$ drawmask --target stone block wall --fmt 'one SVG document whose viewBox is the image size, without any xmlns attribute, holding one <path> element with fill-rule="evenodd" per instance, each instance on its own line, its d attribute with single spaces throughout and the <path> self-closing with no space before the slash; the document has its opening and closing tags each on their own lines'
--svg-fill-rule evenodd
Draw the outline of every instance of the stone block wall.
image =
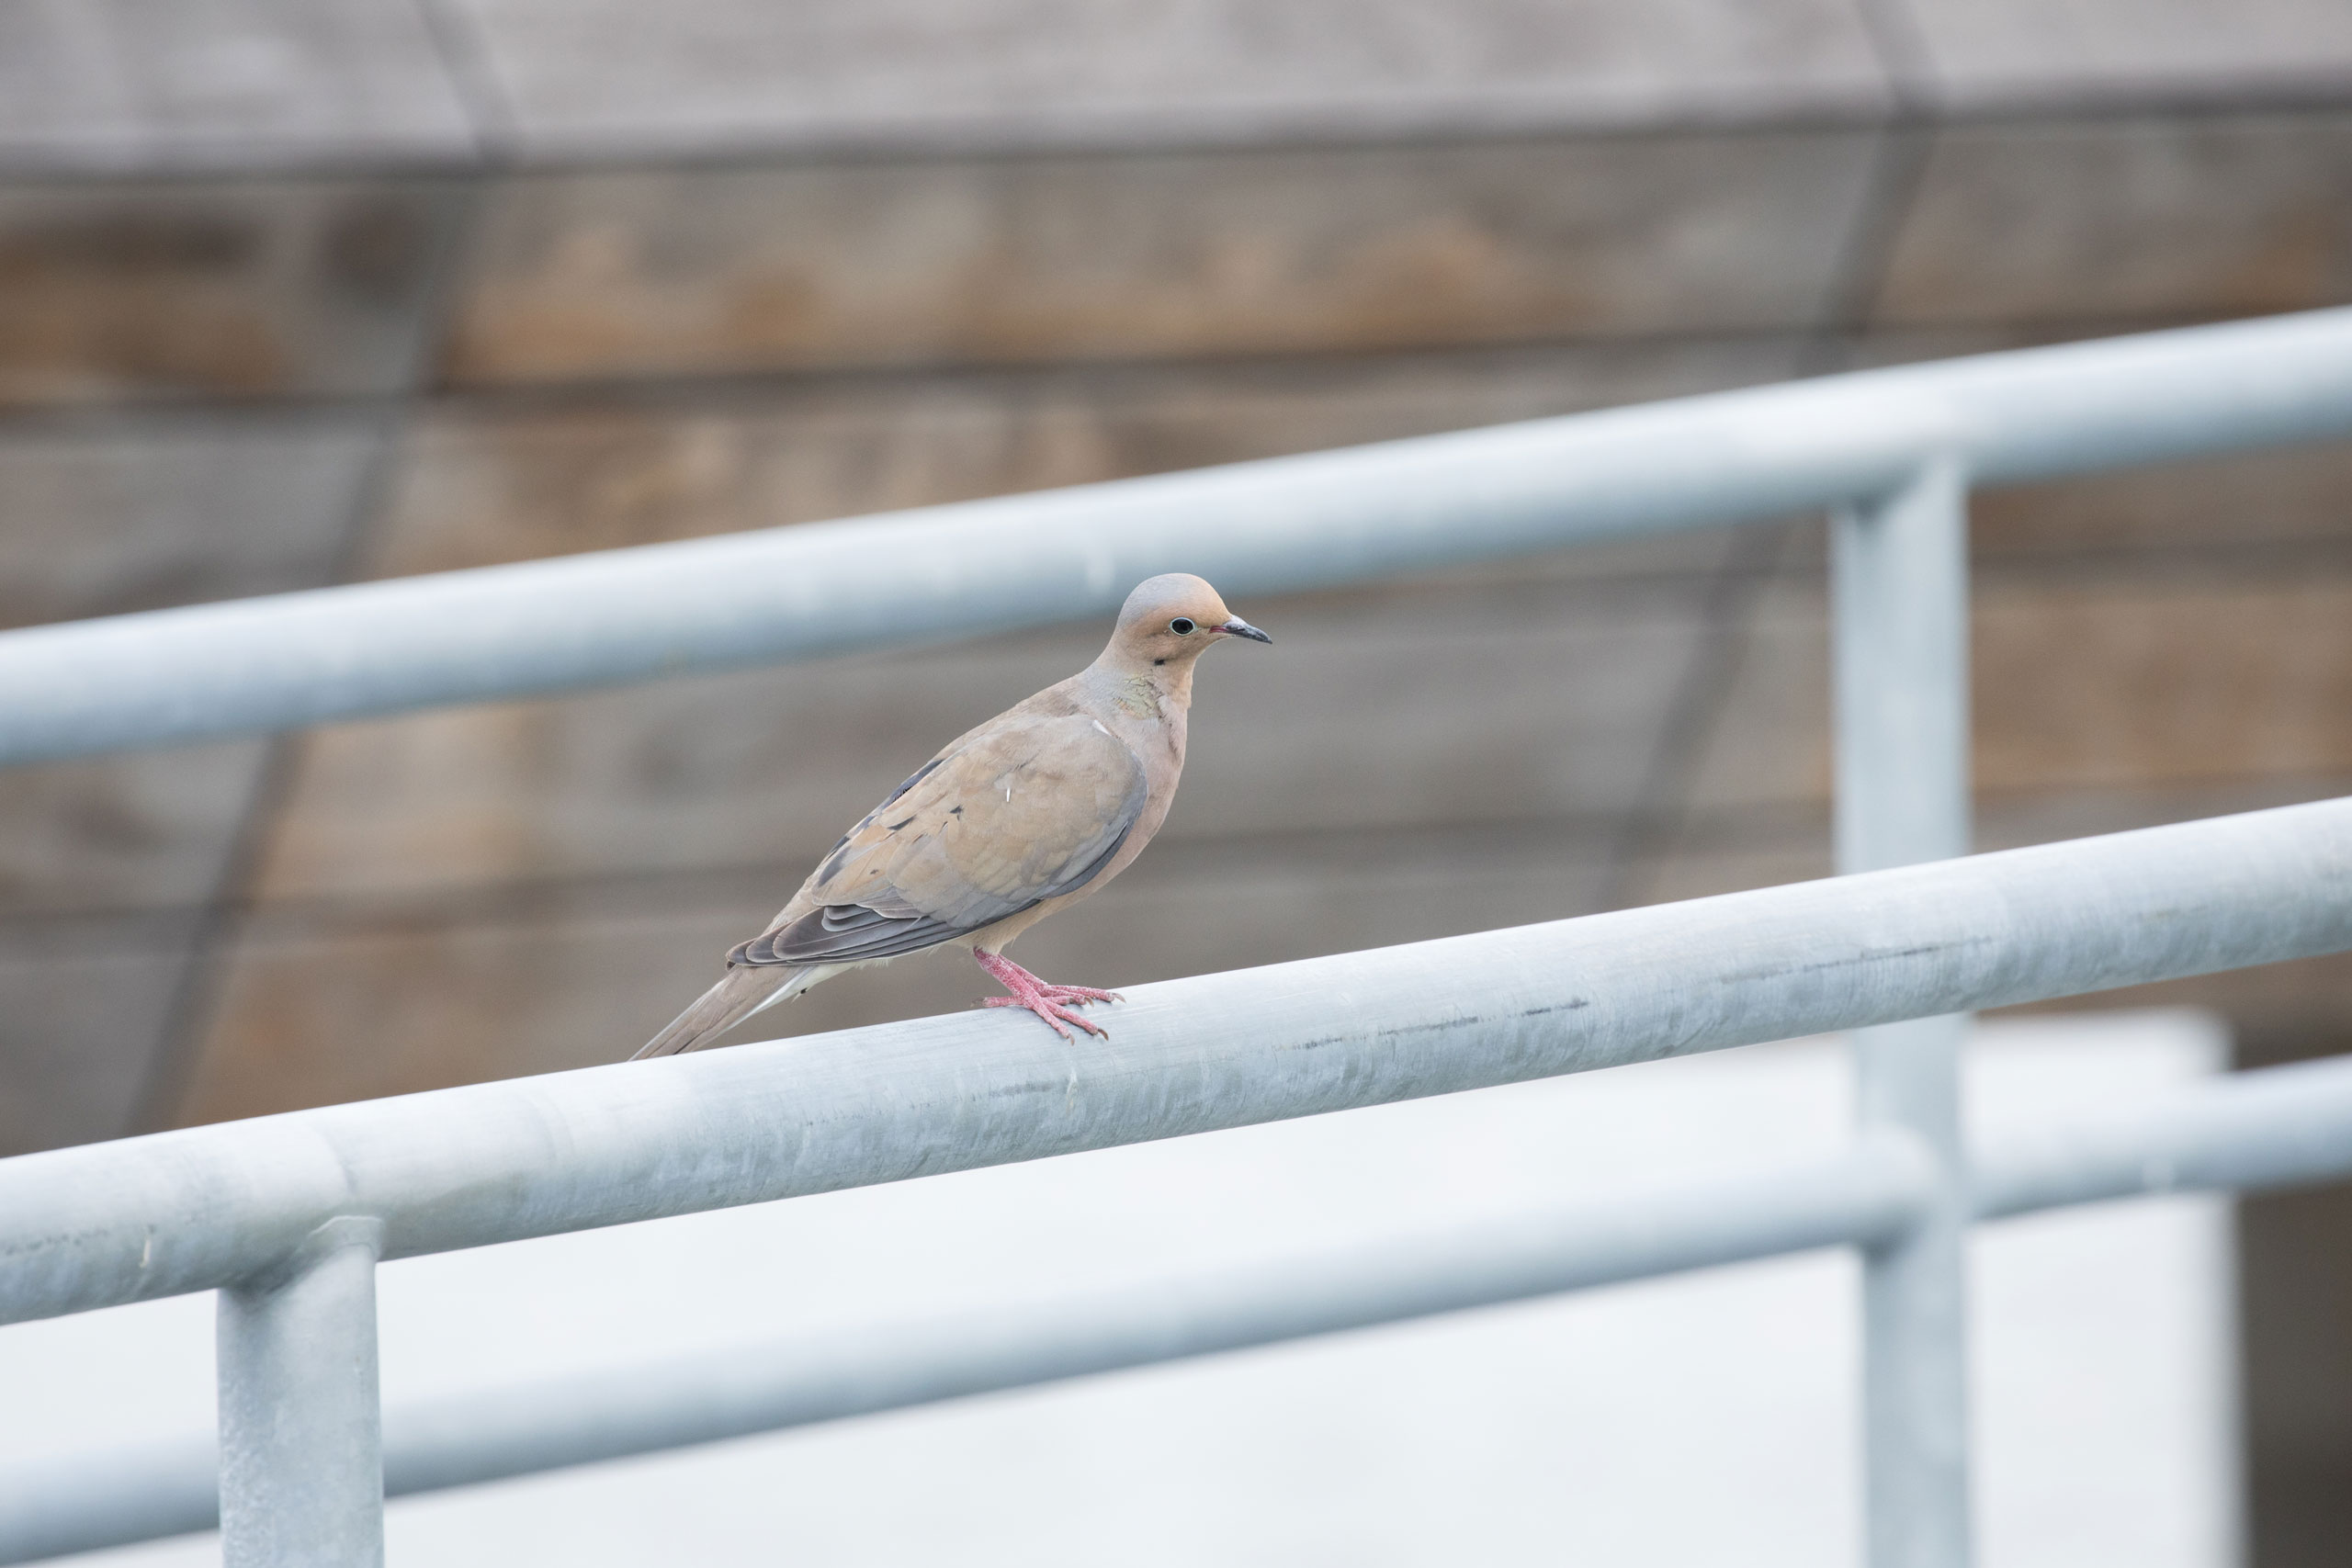
<svg viewBox="0 0 2352 1568">
<path fill-rule="evenodd" d="M 2077 0 L 2060 10 L 2024 0 L 1000 0 L 622 5 L 605 0 L 63 0 L 0 15 L 0 615 L 10 626 L 758 527 L 1525 418 L 1834 370 L 2343 302 L 2352 298 L 2352 10 L 2314 0 Z M 944 738 L 1085 661 L 1102 626 L 0 773 L 0 1146 L 14 1149 L 615 1059 L 703 987 L 836 833 Z M 1821 874 L 1827 870 L 1826 650 L 1818 522 L 1796 520 L 1239 606 L 1280 640 L 1209 661 L 1189 778 L 1164 839 L 1080 920 L 1041 926 L 1019 955 L 1046 974 L 1115 985 Z M 1980 495 L 1975 525 L 1978 787 L 1988 848 L 2352 790 L 2352 448 L 2335 446 Z M 2253 1060 L 2352 1047 L 2352 965 L 2320 963 L 2157 989 L 2229 1011 Z M 969 965 L 939 956 L 837 981 L 772 1019 L 793 1032 L 966 1006 L 987 987 Z M 2352 1423 L 2304 1414 L 2256 1472 L 2272 1489 L 2352 1471 Z M 2288 1323 L 2254 1350 L 2256 1389 L 2300 1390 L 2332 1342 Z M 2284 1256 L 2334 1223 L 2261 1208 L 2253 1241 Z M 2274 1502 L 2262 1561 L 2298 1559 Z"/>
</svg>

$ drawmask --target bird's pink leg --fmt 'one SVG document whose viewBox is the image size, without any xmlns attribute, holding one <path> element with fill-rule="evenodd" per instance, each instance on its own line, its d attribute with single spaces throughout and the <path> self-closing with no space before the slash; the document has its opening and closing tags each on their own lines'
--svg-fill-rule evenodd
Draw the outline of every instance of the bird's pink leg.
<svg viewBox="0 0 2352 1568">
<path fill-rule="evenodd" d="M 1107 1040 L 1107 1032 L 1071 1009 L 1090 1001 L 1123 1000 L 1118 993 L 1089 987 L 1049 985 L 1007 958 L 975 949 L 974 956 L 979 964 L 1012 995 L 983 998 L 982 1006 L 1023 1008 L 1037 1015 L 1066 1039 L 1073 1038 L 1063 1025 L 1064 1021 Z"/>
</svg>

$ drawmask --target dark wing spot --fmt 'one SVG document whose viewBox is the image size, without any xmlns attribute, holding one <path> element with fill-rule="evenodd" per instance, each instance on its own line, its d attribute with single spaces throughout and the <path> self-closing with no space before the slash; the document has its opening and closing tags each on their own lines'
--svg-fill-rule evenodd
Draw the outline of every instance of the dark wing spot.
<svg viewBox="0 0 2352 1568">
<path fill-rule="evenodd" d="M 959 817 L 964 813 L 964 807 L 959 805 L 955 807 L 950 809 L 950 815 Z"/>
<path fill-rule="evenodd" d="M 744 964 L 854 962 L 916 952 L 955 938 L 960 928 L 914 911 L 896 912 L 855 905 L 827 906 L 737 949 L 729 961 Z"/>
<path fill-rule="evenodd" d="M 885 807 L 903 795 L 916 784 L 939 766 L 945 758 L 933 760 L 910 776 L 888 796 L 882 804 Z"/>
<path fill-rule="evenodd" d="M 890 825 L 887 830 L 896 832 L 911 823 L 916 818 L 911 815 L 898 823 Z"/>
</svg>

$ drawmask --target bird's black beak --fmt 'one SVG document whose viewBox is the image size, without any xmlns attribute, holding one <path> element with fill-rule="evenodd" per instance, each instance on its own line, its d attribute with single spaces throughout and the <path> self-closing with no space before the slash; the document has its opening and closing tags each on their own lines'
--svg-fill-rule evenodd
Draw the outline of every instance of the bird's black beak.
<svg viewBox="0 0 2352 1568">
<path fill-rule="evenodd" d="M 1240 618 L 1236 617 L 1212 628 L 1216 631 L 1270 645 L 1272 640 L 1269 635 Z"/>
</svg>

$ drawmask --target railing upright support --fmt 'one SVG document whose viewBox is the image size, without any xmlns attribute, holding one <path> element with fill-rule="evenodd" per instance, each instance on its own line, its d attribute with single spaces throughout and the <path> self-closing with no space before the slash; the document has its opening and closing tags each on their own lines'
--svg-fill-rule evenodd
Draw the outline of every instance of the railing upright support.
<svg viewBox="0 0 2352 1568">
<path fill-rule="evenodd" d="M 382 1228 L 375 1220 L 345 1218 L 323 1224 L 285 1267 L 219 1294 L 217 1327 L 223 1568 L 380 1568 L 384 1561 L 382 1472 L 374 1274 Z"/>
<path fill-rule="evenodd" d="M 1965 475 L 1957 460 L 1936 458 L 1894 493 L 1841 510 L 1833 520 L 1832 560 L 1837 729 L 1837 851 L 1840 872 L 1862 872 L 1963 855 L 1970 850 L 1969 728 Z M 1963 1247 L 1967 1217 L 1962 1183 L 1958 1066 L 1967 1018 L 1955 1015 L 1860 1030 L 1855 1036 L 1859 1113 L 1866 1127 L 1899 1127 L 1918 1137 L 1936 1159 L 1937 1194 L 1915 1230 L 1865 1254 L 1863 1386 L 1869 1568 L 1963 1568 L 1970 1560 Z"/>
</svg>

